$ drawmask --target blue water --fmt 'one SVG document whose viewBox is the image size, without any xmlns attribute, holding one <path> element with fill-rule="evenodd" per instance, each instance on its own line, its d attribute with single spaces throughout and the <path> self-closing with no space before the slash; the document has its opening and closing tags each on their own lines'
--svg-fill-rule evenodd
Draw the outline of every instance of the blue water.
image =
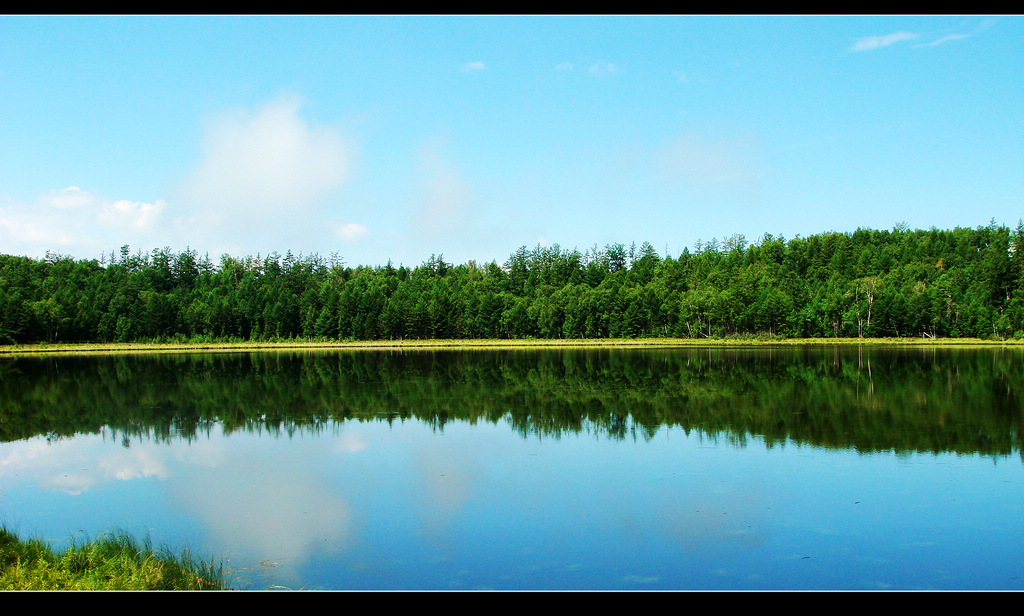
<svg viewBox="0 0 1024 616">
<path fill-rule="evenodd" d="M 404 421 L 341 421 L 316 432 L 301 430 L 292 435 L 214 430 L 192 442 L 134 439 L 128 448 L 111 435 L 82 435 L 50 442 L 40 437 L 0 444 L 0 519 L 18 534 L 43 538 L 57 545 L 117 528 L 149 536 L 155 545 L 189 546 L 196 555 L 221 558 L 237 587 L 255 589 L 859 589 L 1024 589 L 1024 467 L 1020 457 L 854 451 L 783 443 L 769 447 L 755 434 L 739 440 L 662 427 L 650 438 L 611 439 L 597 431 L 526 438 L 503 423 L 449 421 L 441 431 L 413 419 Z"/>
</svg>

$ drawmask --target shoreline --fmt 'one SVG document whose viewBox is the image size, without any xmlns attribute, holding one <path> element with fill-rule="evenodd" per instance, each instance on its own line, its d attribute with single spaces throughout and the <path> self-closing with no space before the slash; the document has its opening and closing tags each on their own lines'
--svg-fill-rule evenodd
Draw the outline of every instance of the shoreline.
<svg viewBox="0 0 1024 616">
<path fill-rule="evenodd" d="M 120 354 L 151 353 L 289 351 L 299 350 L 326 351 L 348 350 L 357 351 L 392 350 L 474 350 L 572 348 L 679 348 L 708 347 L 736 348 L 740 347 L 825 346 L 950 347 L 1024 347 L 1024 340 L 990 340 L 973 338 L 841 338 L 744 339 L 639 338 L 635 339 L 514 339 L 335 341 L 213 342 L 131 343 L 39 343 L 24 345 L 0 345 L 0 356 L 55 354 Z"/>
</svg>

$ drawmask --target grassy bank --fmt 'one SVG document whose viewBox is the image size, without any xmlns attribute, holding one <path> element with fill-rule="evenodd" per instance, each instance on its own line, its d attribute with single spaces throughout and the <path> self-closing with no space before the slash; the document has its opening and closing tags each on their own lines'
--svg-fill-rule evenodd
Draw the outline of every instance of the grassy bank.
<svg viewBox="0 0 1024 616">
<path fill-rule="evenodd" d="M 193 558 L 187 550 L 175 555 L 167 550 L 155 551 L 148 542 L 139 542 L 125 533 L 112 533 L 84 543 L 74 543 L 62 552 L 56 551 L 43 541 L 35 539 L 21 539 L 7 529 L 0 527 L 0 589 L 7 590 L 228 590 L 221 568 Z"/>
<path fill-rule="evenodd" d="M 968 338 L 803 338 L 785 339 L 748 337 L 744 338 L 647 338 L 621 339 L 523 339 L 433 340 L 331 341 L 212 342 L 132 343 L 105 343 L 0 345 L 0 355 L 119 353 L 194 352 L 222 352 L 284 350 L 410 350 L 487 349 L 578 348 L 641 348 L 706 347 L 841 345 L 868 346 L 915 346 L 938 347 L 961 346 L 1024 346 L 1024 340 L 1011 339 L 1003 340 Z"/>
</svg>

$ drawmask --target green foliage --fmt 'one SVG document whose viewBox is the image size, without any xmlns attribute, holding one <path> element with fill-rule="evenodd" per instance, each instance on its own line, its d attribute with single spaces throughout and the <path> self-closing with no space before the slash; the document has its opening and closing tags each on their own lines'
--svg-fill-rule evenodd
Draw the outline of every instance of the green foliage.
<svg viewBox="0 0 1024 616">
<path fill-rule="evenodd" d="M 554 246 L 520 247 L 503 263 L 453 265 L 436 254 L 417 267 L 348 267 L 334 254 L 328 262 L 317 255 L 222 256 L 218 266 L 190 249 L 177 254 L 166 248 L 132 255 L 127 246 L 107 261 L 78 261 L 52 253 L 42 260 L 0 254 L 0 344 L 47 342 L 127 342 L 176 340 L 372 340 L 486 338 L 726 337 L 731 336 L 800 337 L 968 337 L 1006 339 L 1024 328 L 1024 222 L 1013 231 L 993 223 L 976 229 L 910 230 L 903 224 L 890 231 L 861 229 L 785 239 L 767 234 L 752 244 L 741 235 L 701 243 L 677 256 L 659 255 L 651 245 L 611 244 L 582 252 Z"/>
</svg>

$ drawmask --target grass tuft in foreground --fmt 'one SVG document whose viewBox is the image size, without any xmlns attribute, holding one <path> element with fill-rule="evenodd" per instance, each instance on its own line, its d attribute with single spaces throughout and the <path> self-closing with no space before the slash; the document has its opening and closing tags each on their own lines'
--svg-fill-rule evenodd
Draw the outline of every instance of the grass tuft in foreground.
<svg viewBox="0 0 1024 616">
<path fill-rule="evenodd" d="M 139 542 L 126 533 L 120 532 L 106 534 L 94 540 L 83 543 L 75 542 L 63 552 L 57 552 L 41 540 L 35 539 L 22 540 L 6 528 L 0 528 L 0 589 L 9 590 L 228 590 L 221 568 L 193 558 L 187 549 L 176 555 L 166 550 L 155 551 L 149 541 Z"/>
</svg>

